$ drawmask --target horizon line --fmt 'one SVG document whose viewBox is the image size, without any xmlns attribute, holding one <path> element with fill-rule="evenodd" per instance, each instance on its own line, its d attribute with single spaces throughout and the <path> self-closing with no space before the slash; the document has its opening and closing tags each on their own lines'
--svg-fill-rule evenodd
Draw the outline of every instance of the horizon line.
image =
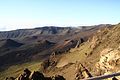
<svg viewBox="0 0 120 80">
<path fill-rule="evenodd" d="M 19 30 L 30 29 L 34 29 L 46 27 L 75 27 L 75 28 L 79 27 L 77 28 L 82 27 L 88 27 L 93 26 L 106 25 L 116 25 L 120 23 L 115 24 L 111 24 L 105 23 L 107 24 L 102 23 L 104 24 L 96 24 L 92 25 L 94 24 L 89 25 L 85 25 L 73 26 L 63 26 L 51 25 L 41 26 L 37 26 L 33 27 L 35 26 L 21 28 L 11 29 L 6 30 L 8 29 L 3 30 L 5 29 L 1 30 L 0 31 L 0 32 L 11 31 Z"/>
</svg>

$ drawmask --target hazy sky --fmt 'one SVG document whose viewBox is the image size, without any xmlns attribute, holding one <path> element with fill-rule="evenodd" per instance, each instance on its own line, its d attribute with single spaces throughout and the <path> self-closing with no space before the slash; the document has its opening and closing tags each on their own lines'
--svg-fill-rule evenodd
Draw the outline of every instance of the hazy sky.
<svg viewBox="0 0 120 80">
<path fill-rule="evenodd" d="M 71 26 L 88 25 L 92 25 L 99 24 L 104 23 L 102 24 L 108 23 L 115 24 L 120 22 L 120 0 L 0 0 L 0 31 L 3 30 L 11 30 L 16 29 L 27 28 L 43 26 Z"/>
</svg>

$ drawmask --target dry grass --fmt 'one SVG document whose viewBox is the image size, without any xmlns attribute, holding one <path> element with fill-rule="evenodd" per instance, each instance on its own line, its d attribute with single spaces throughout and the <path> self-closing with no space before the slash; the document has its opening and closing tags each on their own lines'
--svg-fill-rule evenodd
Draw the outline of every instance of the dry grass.
<svg viewBox="0 0 120 80">
<path fill-rule="evenodd" d="M 30 62 L 28 63 L 20 64 L 12 66 L 11 66 L 7 69 L 4 71 L 0 72 L 0 80 L 3 80 L 7 77 L 12 77 L 10 76 L 16 77 L 20 75 L 23 71 L 26 67 L 27 68 L 31 70 L 32 71 L 34 71 L 39 70 L 40 66 L 40 62 Z"/>
</svg>

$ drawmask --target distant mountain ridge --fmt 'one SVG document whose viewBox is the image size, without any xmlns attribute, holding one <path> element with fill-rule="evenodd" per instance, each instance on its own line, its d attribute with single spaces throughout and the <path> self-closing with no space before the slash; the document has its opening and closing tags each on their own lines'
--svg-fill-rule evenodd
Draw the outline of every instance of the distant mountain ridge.
<svg viewBox="0 0 120 80">
<path fill-rule="evenodd" d="M 7 38 L 9 39 L 10 38 L 20 38 L 29 36 L 40 35 L 53 35 L 51 34 L 63 35 L 68 32 L 72 30 L 74 30 L 70 27 L 39 27 L 41 28 L 27 29 L 21 29 L 10 31 L 8 31 L 0 32 L 0 38 L 4 38 L 2 39 Z"/>
<path fill-rule="evenodd" d="M 65 35 L 65 34 L 74 32 L 79 31 L 82 29 L 86 30 L 94 28 L 98 29 L 99 28 L 107 26 L 112 26 L 109 24 L 103 24 L 99 25 L 91 26 L 86 26 L 72 27 L 63 27 L 49 26 L 41 27 L 30 29 L 21 29 L 9 31 L 1 31 L 0 34 L 0 39 L 4 39 L 17 38 L 21 38 L 30 36 L 41 35 Z"/>
</svg>

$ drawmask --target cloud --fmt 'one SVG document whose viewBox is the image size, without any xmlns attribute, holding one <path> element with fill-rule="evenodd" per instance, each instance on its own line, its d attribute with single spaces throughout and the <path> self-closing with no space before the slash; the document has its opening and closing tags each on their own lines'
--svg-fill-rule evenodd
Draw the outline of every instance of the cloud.
<svg viewBox="0 0 120 80">
<path fill-rule="evenodd" d="M 4 31 L 8 29 L 5 27 L 0 27 L 0 31 Z"/>
</svg>

